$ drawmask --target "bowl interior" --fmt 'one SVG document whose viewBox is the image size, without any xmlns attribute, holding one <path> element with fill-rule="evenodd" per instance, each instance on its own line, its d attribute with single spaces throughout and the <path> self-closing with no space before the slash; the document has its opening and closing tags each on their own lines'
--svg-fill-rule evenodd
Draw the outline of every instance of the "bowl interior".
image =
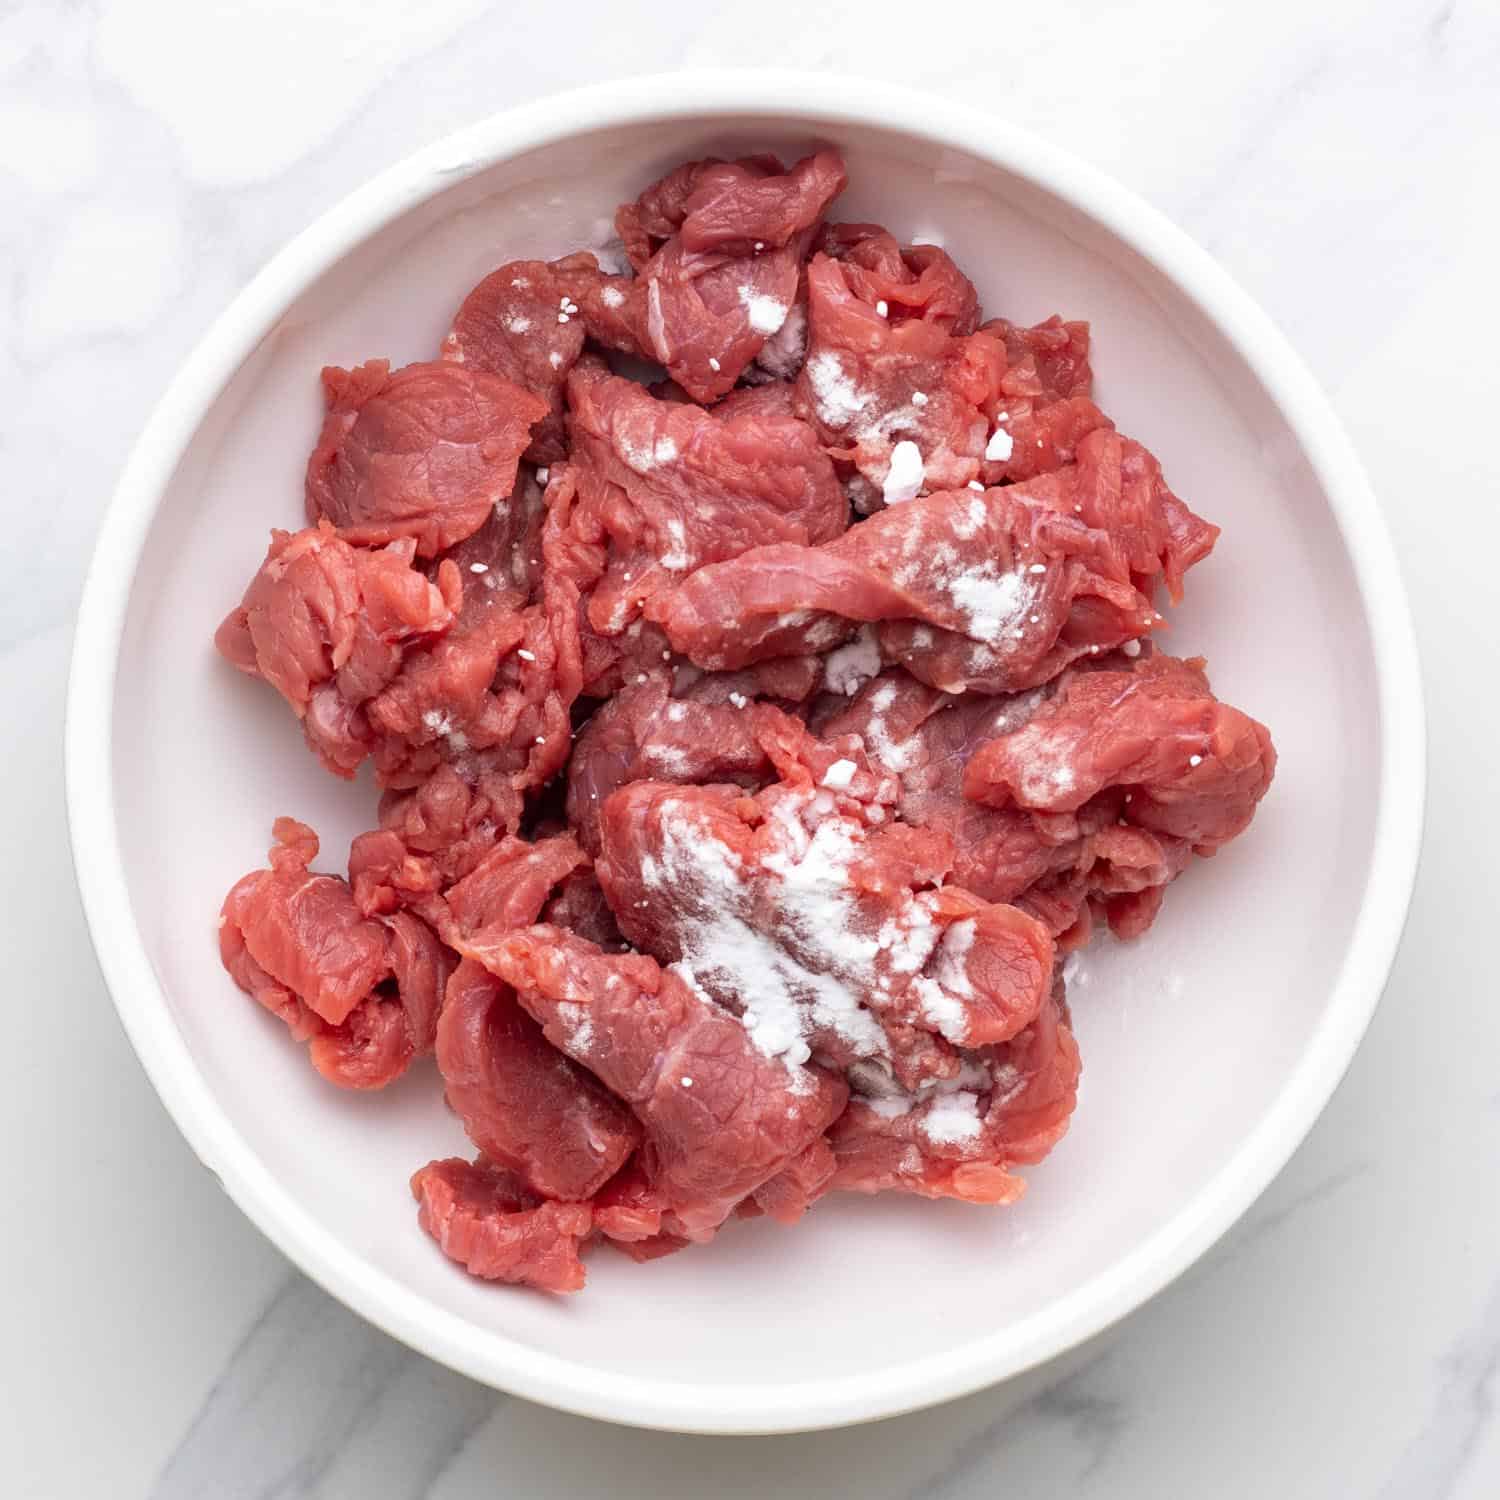
<svg viewBox="0 0 1500 1500">
<path fill-rule="evenodd" d="M 132 588 L 118 674 L 112 764 L 130 901 L 167 1005 L 193 1066 L 251 1152 L 313 1225 L 395 1286 L 416 1318 L 452 1313 L 467 1325 L 468 1365 L 504 1383 L 520 1349 L 556 1357 L 587 1383 L 645 1380 L 677 1385 L 683 1412 L 712 1408 L 716 1391 L 857 1378 L 1016 1333 L 1013 1368 L 1026 1358 L 1021 1326 L 1053 1316 L 1197 1201 L 1263 1119 L 1323 1017 L 1369 874 L 1381 755 L 1371 631 L 1347 551 L 1326 498 L 1284 420 L 1229 342 L 1191 301 L 1109 231 L 1032 183 L 961 153 L 870 126 L 829 129 L 752 118 L 630 126 L 545 147 L 451 183 L 348 254 L 294 303 L 211 407 L 158 508 Z M 1057 311 L 1093 322 L 1100 404 L 1160 457 L 1173 487 L 1225 531 L 1215 556 L 1192 575 L 1188 603 L 1174 614 L 1167 649 L 1207 656 L 1217 692 L 1271 725 L 1282 758 L 1277 782 L 1249 835 L 1176 885 L 1147 941 L 1092 950 L 1071 999 L 1086 1068 L 1074 1126 L 1014 1208 L 994 1212 L 894 1197 L 827 1201 L 794 1233 L 763 1221 L 732 1226 L 713 1246 L 642 1267 L 598 1253 L 586 1294 L 566 1301 L 482 1286 L 448 1263 L 418 1230 L 405 1180 L 422 1162 L 466 1147 L 429 1062 L 381 1096 L 345 1095 L 320 1082 L 278 1024 L 235 990 L 217 963 L 214 916 L 229 884 L 262 861 L 273 816 L 290 812 L 320 830 L 327 868 L 340 869 L 350 836 L 374 823 L 373 786 L 340 784 L 315 765 L 279 698 L 216 660 L 210 636 L 262 556 L 268 527 L 300 525 L 300 473 L 319 421 L 317 371 L 325 363 L 431 358 L 466 288 L 502 260 L 601 244 L 614 204 L 683 157 L 767 147 L 794 155 L 822 137 L 845 149 L 854 185 L 838 213 L 941 239 L 978 284 L 987 310 L 1029 322 Z"/>
</svg>

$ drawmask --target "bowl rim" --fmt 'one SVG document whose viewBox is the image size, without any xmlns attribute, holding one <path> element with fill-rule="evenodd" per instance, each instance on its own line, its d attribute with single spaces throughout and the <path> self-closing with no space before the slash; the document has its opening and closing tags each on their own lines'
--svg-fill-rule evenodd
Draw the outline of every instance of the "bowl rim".
<svg viewBox="0 0 1500 1500">
<path fill-rule="evenodd" d="M 1425 722 L 1417 646 L 1394 547 L 1361 463 L 1322 391 L 1273 322 L 1205 251 L 1149 204 L 1102 172 L 1008 121 L 937 96 L 866 79 L 782 70 L 694 70 L 621 79 L 548 96 L 487 118 L 420 150 L 353 191 L 280 250 L 216 319 L 162 396 L 129 456 L 104 514 L 78 609 L 65 716 L 65 784 L 74 867 L 94 948 L 121 1022 L 156 1091 L 197 1155 L 261 1232 L 329 1293 L 402 1342 L 483 1383 L 580 1415 L 671 1431 L 740 1434 L 812 1430 L 893 1415 L 965 1395 L 1041 1363 L 1103 1330 L 1152 1297 L 1208 1249 L 1252 1204 L 1302 1142 L 1343 1076 L 1379 1001 L 1406 919 L 1420 852 L 1425 790 Z M 212 1095 L 175 1027 L 133 915 L 115 816 L 112 705 L 123 629 L 139 557 L 163 493 L 199 427 L 229 381 L 298 295 L 343 255 L 424 199 L 505 159 L 588 131 L 635 124 L 759 117 L 835 130 L 841 125 L 876 127 L 963 151 L 1041 188 L 1106 228 L 1176 286 L 1230 342 L 1278 408 L 1327 496 L 1353 567 L 1374 646 L 1382 757 L 1369 877 L 1351 938 L 1324 1017 L 1262 1120 L 1193 1199 L 1124 1257 L 1044 1310 L 951 1350 L 856 1376 L 772 1385 L 675 1382 L 608 1374 L 524 1345 L 439 1307 L 366 1262 L 301 1208 L 270 1174 Z"/>
</svg>

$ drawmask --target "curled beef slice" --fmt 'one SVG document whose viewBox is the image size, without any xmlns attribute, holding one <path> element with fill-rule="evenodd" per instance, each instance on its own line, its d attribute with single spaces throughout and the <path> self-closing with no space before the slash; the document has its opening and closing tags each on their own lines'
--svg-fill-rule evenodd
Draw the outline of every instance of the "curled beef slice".
<svg viewBox="0 0 1500 1500">
<path fill-rule="evenodd" d="M 576 490 L 563 528 L 549 542 L 549 558 L 588 595 L 587 620 L 603 636 L 622 636 L 648 599 L 695 569 L 770 542 L 817 543 L 839 536 L 848 523 L 847 505 L 830 463 L 804 423 L 777 413 L 744 412 L 725 418 L 690 405 L 658 401 L 638 385 L 587 362 L 574 371 L 568 386 Z"/>
<path fill-rule="evenodd" d="M 393 684 L 366 708 L 376 738 L 371 752 L 380 785 L 401 789 L 419 787 L 440 765 L 449 764 L 472 786 L 487 786 L 507 779 L 518 793 L 544 784 L 565 764 L 571 740 L 570 708 L 582 685 L 579 654 L 577 593 L 566 580 L 544 581 L 541 600 L 519 611 L 501 610 L 460 637 L 452 650 L 419 655 Z"/>
<path fill-rule="evenodd" d="M 1142 445 L 1115 432 L 1114 425 L 1089 398 L 1092 380 L 1087 325 L 1052 318 L 1029 329 L 996 319 L 982 328 L 1006 344 L 1008 364 L 999 396 L 986 406 L 997 435 L 980 475 L 986 484 L 1030 480 L 1077 463 L 1078 481 L 1072 502 L 1089 525 L 1106 531 L 1122 545 L 1139 587 L 1149 594 L 1154 577 L 1161 576 L 1173 601 L 1180 599 L 1185 572 L 1211 552 L 1220 530 L 1193 513 L 1167 486 L 1158 462 Z"/>
<path fill-rule="evenodd" d="M 576 1200 L 590 1198 L 624 1163 L 641 1141 L 641 1130 L 631 1112 L 588 1072 L 546 1042 L 541 1026 L 519 1005 L 514 990 L 471 959 L 464 959 L 449 980 L 437 1038 L 437 1059 L 448 1101 L 462 1119 L 470 1139 L 487 1158 L 514 1171 L 532 1190 L 547 1198 Z"/>
<path fill-rule="evenodd" d="M 696 992 L 684 979 L 645 956 L 611 955 L 562 930 L 540 926 L 493 941 L 469 940 L 464 951 L 515 988 L 522 1005 L 542 1026 L 550 1042 L 585 1067 L 632 1108 L 646 1133 L 641 1155 L 647 1190 L 641 1210 L 660 1213 L 660 1232 L 686 1239 L 709 1238 L 742 1201 L 810 1146 L 841 1111 L 847 1094 L 843 1084 L 818 1070 L 792 1065 L 757 1051 L 739 1022 Z"/>
<path fill-rule="evenodd" d="M 1032 1022 L 1008 1042 L 964 1053 L 962 1075 L 933 1088 L 913 1093 L 891 1087 L 871 1073 L 858 1081 L 848 1107 L 827 1134 L 837 1163 L 829 1188 L 871 1193 L 890 1190 L 983 1203 L 1013 1202 L 1025 1188 L 1013 1167 L 1040 1161 L 1065 1132 L 1075 1103 L 1080 1064 L 1058 978 Z"/>
<path fill-rule="evenodd" d="M 368 544 L 413 537 L 420 555 L 429 558 L 475 532 L 515 485 L 518 461 L 529 442 L 530 429 L 546 415 L 547 403 L 507 379 L 450 360 L 412 364 L 392 372 L 386 361 L 373 361 L 349 371 L 331 366 L 322 372 L 328 415 L 307 466 L 305 490 L 309 521 L 327 518 L 347 541 Z"/>
<path fill-rule="evenodd" d="M 550 465 L 567 457 L 563 394 L 565 379 L 583 350 L 586 333 L 613 347 L 634 348 L 634 339 L 628 330 L 627 307 L 636 292 L 632 279 L 604 274 L 591 254 L 581 252 L 558 261 L 517 260 L 500 267 L 475 286 L 460 307 L 442 349 L 443 359 L 508 379 L 547 403 L 547 411 L 535 428 L 525 455 L 532 463 Z"/>
<path fill-rule="evenodd" d="M 534 924 L 555 888 L 569 875 L 589 862 L 571 830 L 532 842 L 516 837 L 505 837 L 466 875 L 447 889 L 444 899 L 457 932 L 472 933 L 484 929 L 516 929 Z"/>
<path fill-rule="evenodd" d="M 1199 659 L 1183 660 L 1155 654 L 1134 659 L 1126 669 L 1071 673 L 1024 725 L 981 746 L 965 767 L 964 792 L 977 803 L 1055 813 L 1071 813 L 1108 787 L 1128 789 L 1130 822 L 1145 830 L 1189 842 L 1199 854 L 1211 854 L 1246 828 L 1275 771 L 1275 754 L 1267 729 L 1241 712 L 1215 699 Z"/>
<path fill-rule="evenodd" d="M 681 697 L 671 697 L 667 683 L 659 678 L 625 688 L 598 710 L 578 736 L 568 770 L 567 819 L 588 851 L 598 854 L 600 813 L 608 796 L 625 783 L 651 778 L 693 785 L 734 782 L 755 790 L 765 781 L 770 763 L 746 711 L 749 696 L 730 687 L 736 701 L 704 701 L 712 690 L 711 679 L 704 679 Z"/>
<path fill-rule="evenodd" d="M 857 734 L 875 763 L 900 777 L 899 814 L 909 823 L 950 834 L 954 847 L 952 881 L 986 900 L 1015 903 L 1046 925 L 1062 947 L 1088 939 L 1088 901 L 1097 899 L 1117 936 L 1134 936 L 1145 930 L 1160 903 L 1162 888 L 1182 871 L 1190 851 L 1184 841 L 1129 825 L 1130 806 L 1120 789 L 1106 789 L 1071 813 L 1036 812 L 1019 806 L 993 807 L 973 802 L 963 793 L 964 768 L 981 745 L 1024 726 L 1056 686 L 1016 695 L 951 697 L 916 681 L 900 669 L 890 669 L 846 700 L 822 699 L 811 718 L 817 733 L 826 737 Z M 1106 671 L 1129 664 L 1117 655 L 1102 659 Z"/>
<path fill-rule="evenodd" d="M 673 591 L 651 600 L 647 615 L 661 625 L 673 647 L 702 668 L 733 669 L 770 658 L 827 649 L 849 639 L 860 622 L 877 622 L 880 652 L 919 679 L 946 691 L 1011 692 L 1043 683 L 1076 658 L 1109 650 L 1154 628 L 1160 616 L 1132 584 L 1125 559 L 1108 534 L 1091 528 L 1060 502 L 1054 475 L 1036 485 L 937 493 L 883 511 L 824 546 L 769 545 L 697 571 Z"/>
<path fill-rule="evenodd" d="M 1005 346 L 991 335 L 974 331 L 977 303 L 973 289 L 942 250 L 921 246 L 902 252 L 890 235 L 878 230 L 854 244 L 840 247 L 841 258 L 816 254 L 807 271 L 809 330 L 805 362 L 797 379 L 795 403 L 839 463 L 858 472 L 858 507 L 867 512 L 920 493 L 963 486 L 979 474 L 992 424 L 986 411 L 997 395 L 1005 366 Z"/>
<path fill-rule="evenodd" d="M 270 868 L 243 877 L 227 896 L 219 923 L 221 959 L 236 982 L 286 1023 L 296 1039 L 309 1041 L 313 1065 L 331 1081 L 348 1088 L 379 1088 L 401 1074 L 413 1057 L 432 1050 L 443 989 L 453 966 L 452 956 L 425 923 L 405 911 L 380 920 L 363 915 L 346 881 L 308 871 L 318 847 L 312 831 L 290 819 L 277 819 Z"/>
<path fill-rule="evenodd" d="M 554 1293 L 579 1291 L 585 1284 L 585 1271 L 579 1255 L 580 1245 L 591 1230 L 592 1215 L 586 1203 L 546 1201 L 528 1189 L 512 1172 L 482 1159 L 473 1163 L 451 1158 L 431 1162 L 411 1177 L 411 1190 L 419 1205 L 419 1223 L 448 1257 L 479 1278 L 529 1286 Z"/>
<path fill-rule="evenodd" d="M 216 649 L 238 668 L 273 685 L 302 718 L 318 689 L 342 683 L 356 703 L 396 675 L 408 645 L 451 629 L 461 607 L 463 591 L 457 568 L 442 569 L 434 582 L 412 566 L 414 548 L 408 539 L 375 552 L 350 546 L 324 523 L 293 534 L 273 530 L 271 544 L 240 605 L 227 616 L 215 636 Z"/>
<path fill-rule="evenodd" d="M 735 163 L 689 163 L 621 211 L 616 222 L 640 272 L 631 311 L 641 352 L 661 363 L 693 400 L 708 403 L 727 393 L 770 341 L 780 335 L 799 297 L 800 267 L 816 225 L 848 179 L 838 154 L 825 151 L 803 159 L 785 173 L 762 158 Z"/>
<path fill-rule="evenodd" d="M 368 843 L 375 835 L 362 835 L 351 848 L 351 881 L 359 894 L 362 875 L 355 870 L 354 848 L 371 850 L 365 877 L 377 892 L 384 876 L 393 889 L 391 898 L 372 894 L 369 903 L 361 896 L 361 905 L 370 911 L 396 908 L 395 892 L 425 887 L 436 892 L 467 874 L 492 849 L 499 838 L 519 827 L 522 812 L 521 797 L 507 776 L 491 776 L 471 784 L 450 764 L 440 764 L 424 782 L 409 791 L 389 791 L 380 799 L 380 832 L 391 835 L 395 842 Z M 403 874 L 401 866 L 409 858 L 416 862 Z"/>
<path fill-rule="evenodd" d="M 954 887 L 937 889 L 952 855 L 944 837 L 887 820 L 892 779 L 871 773 L 854 747 L 820 745 L 774 708 L 755 709 L 783 780 L 749 799 L 732 787 L 686 788 L 646 780 L 622 787 L 605 803 L 598 874 L 624 933 L 740 1016 L 757 1047 L 796 1064 L 813 1058 L 839 1068 L 874 1059 L 909 1083 L 954 1072 L 954 1046 L 1004 1039 L 1029 1022 L 1050 978 L 1053 950 L 1045 930 L 1018 910 L 988 905 Z"/>
</svg>

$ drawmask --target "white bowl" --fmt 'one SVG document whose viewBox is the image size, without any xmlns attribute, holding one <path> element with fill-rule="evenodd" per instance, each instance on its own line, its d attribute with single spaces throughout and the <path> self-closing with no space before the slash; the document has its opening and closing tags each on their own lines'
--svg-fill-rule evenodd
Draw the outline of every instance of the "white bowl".
<svg viewBox="0 0 1500 1500">
<path fill-rule="evenodd" d="M 129 1036 L 179 1128 L 251 1219 L 321 1285 L 397 1337 L 475 1378 L 564 1409 L 641 1425 L 714 1432 L 789 1431 L 883 1416 L 966 1393 L 1059 1353 L 1131 1310 L 1185 1268 L 1241 1214 L 1289 1157 L 1334 1089 L 1370 1018 L 1400 934 L 1418 854 L 1424 781 L 1421 687 L 1407 609 L 1390 541 L 1360 466 L 1324 399 L 1279 333 L 1207 256 L 1144 204 L 1085 166 L 1015 128 L 936 98 L 819 77 L 741 72 L 641 79 L 547 99 L 452 136 L 359 189 L 283 250 L 220 318 L 163 399 L 134 451 L 106 517 L 80 611 L 69 701 L 66 774 L 77 872 L 99 958 Z M 854 185 L 836 212 L 943 238 L 992 310 L 1028 321 L 1056 311 L 1093 321 L 1101 405 L 1161 457 L 1173 486 L 1225 533 L 1173 620 L 1172 649 L 1207 654 L 1217 691 L 1271 725 L 1282 757 L 1277 781 L 1247 836 L 1174 886 L 1148 940 L 1092 952 L 1073 1006 L 1086 1068 L 1074 1125 L 1013 1209 L 989 1210 L 896 1197 L 828 1200 L 795 1232 L 764 1221 L 731 1227 L 713 1246 L 642 1267 L 599 1253 L 584 1295 L 561 1301 L 467 1278 L 417 1229 L 407 1174 L 465 1145 L 428 1065 L 381 1096 L 350 1096 L 324 1085 L 278 1024 L 238 993 L 218 965 L 213 920 L 228 885 L 262 860 L 273 815 L 289 811 L 318 827 L 332 868 L 374 811 L 373 789 L 341 785 L 315 765 L 278 698 L 215 659 L 210 636 L 261 557 L 269 526 L 299 524 L 301 469 L 318 424 L 317 367 L 375 357 L 429 359 L 466 288 L 501 260 L 595 244 L 614 205 L 679 159 L 756 147 L 796 154 L 817 139 L 844 149 Z"/>
</svg>

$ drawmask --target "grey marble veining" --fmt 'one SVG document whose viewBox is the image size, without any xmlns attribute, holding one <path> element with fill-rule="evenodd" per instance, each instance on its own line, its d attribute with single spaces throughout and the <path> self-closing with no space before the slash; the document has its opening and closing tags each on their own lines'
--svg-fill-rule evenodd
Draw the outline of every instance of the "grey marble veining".
<svg viewBox="0 0 1500 1500">
<path fill-rule="evenodd" d="M 0 731 L 8 793 L 0 896 L 11 1018 L 0 1119 L 11 1152 L 12 1226 L 0 1240 L 0 1492 L 25 1499 L 470 1500 L 478 1497 L 856 1495 L 862 1500 L 977 1500 L 997 1494 L 1486 1500 L 1499 1493 L 1500 1103 L 1489 853 L 1500 841 L 1492 595 L 1500 469 L 1491 444 L 1500 252 L 1500 8 L 1486 0 L 1279 0 L 1231 8 L 1178 0 L 1127 6 L 1069 0 L 1014 11 L 960 1 L 933 13 L 949 44 L 905 47 L 913 13 L 883 0 L 633 10 L 499 6 L 478 0 L 10 0 L 0 11 L 0 493 L 12 565 L 0 603 Z M 1088 158 L 1149 197 L 1216 253 L 1285 328 L 1333 395 L 1384 500 L 1411 588 L 1428 679 L 1433 761 L 1428 844 L 1412 917 L 1386 1000 L 1344 1084 L 1307 1142 L 1257 1205 L 1198 1265 L 1143 1310 L 1061 1361 L 989 1392 L 874 1426 L 787 1438 L 715 1440 L 629 1431 L 566 1416 L 479 1387 L 399 1347 L 290 1270 L 199 1167 L 156 1101 L 112 1015 L 89 953 L 65 851 L 58 743 L 69 625 L 97 520 L 130 443 L 167 380 L 216 313 L 277 247 L 347 189 L 425 142 L 490 111 L 576 82 L 681 65 L 788 62 L 964 93 Z"/>
</svg>

